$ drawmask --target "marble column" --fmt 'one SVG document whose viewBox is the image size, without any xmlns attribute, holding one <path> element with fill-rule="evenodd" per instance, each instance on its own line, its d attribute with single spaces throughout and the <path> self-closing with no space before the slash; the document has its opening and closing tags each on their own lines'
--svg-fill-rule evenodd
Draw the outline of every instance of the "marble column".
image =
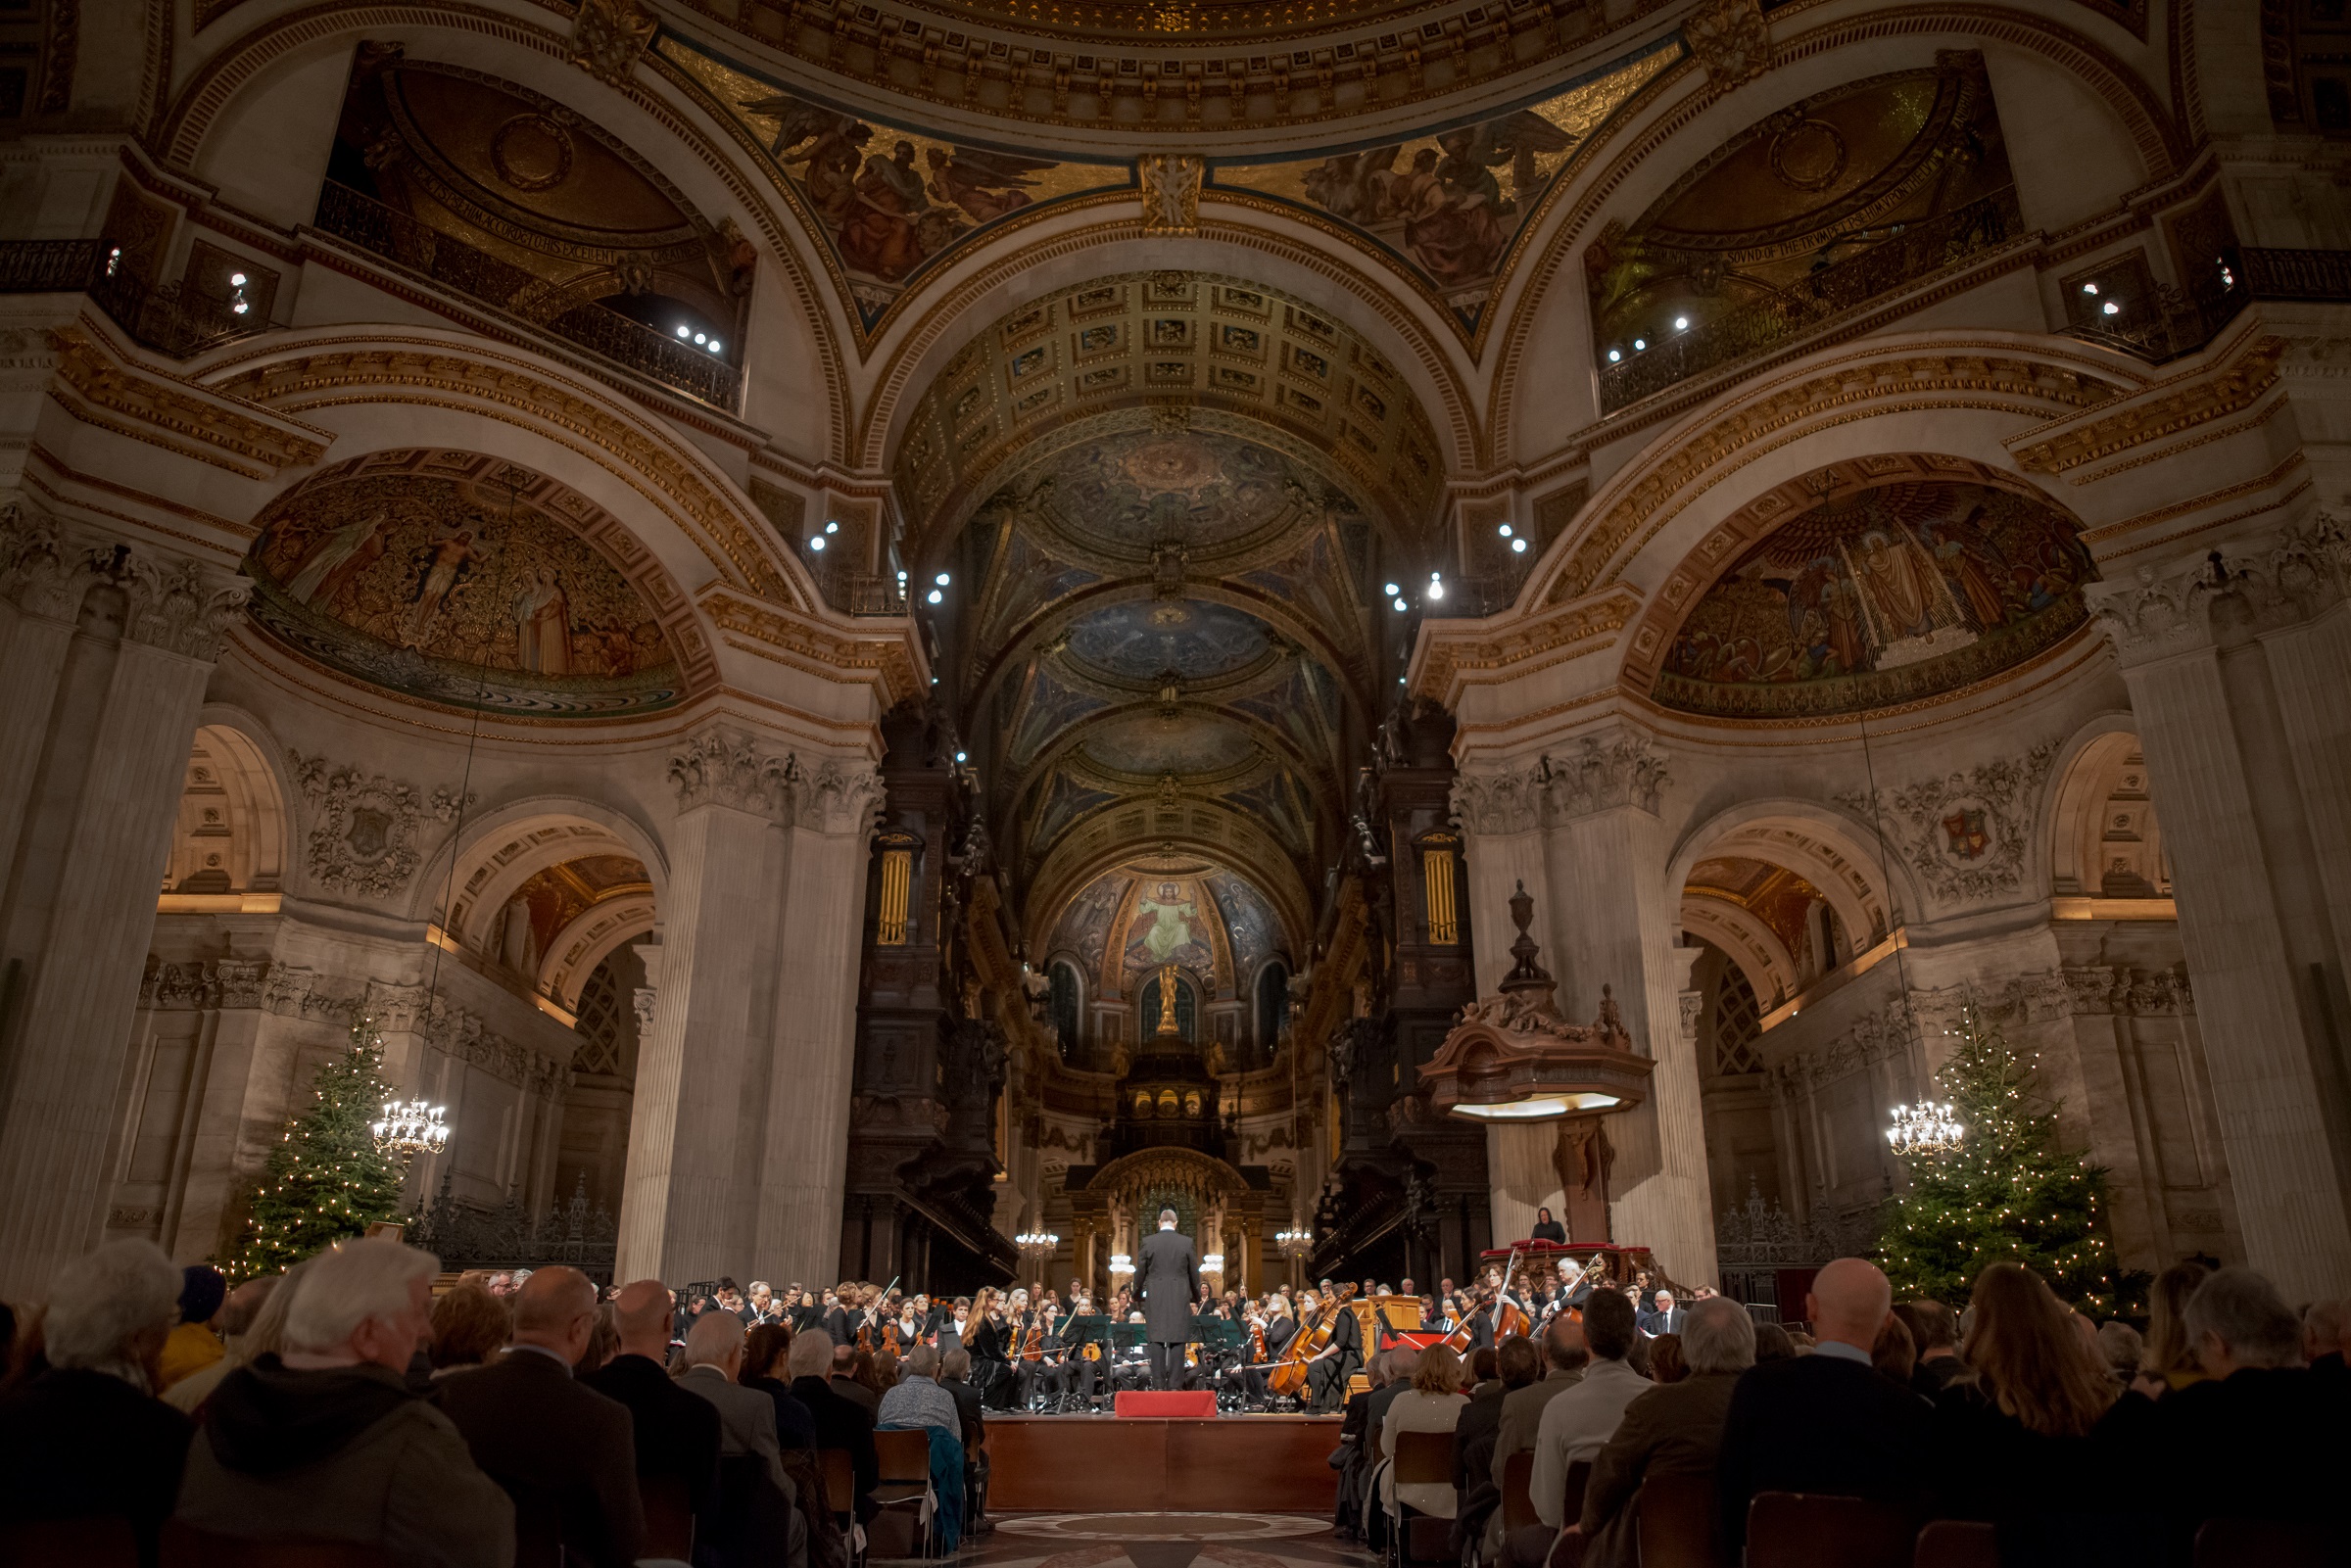
<svg viewBox="0 0 2351 1568">
<path fill-rule="evenodd" d="M 1646 1102 L 1606 1124 L 1615 1152 L 1609 1181 L 1612 1232 L 1619 1243 L 1650 1246 L 1669 1274 L 1687 1284 L 1715 1282 L 1713 1228 L 1696 1052 L 1680 1019 L 1692 955 L 1678 947 L 1678 900 L 1668 885 L 1665 831 L 1657 816 L 1658 794 L 1667 783 L 1665 757 L 1639 731 L 1621 725 L 1575 738 L 1528 770 L 1463 778 L 1456 797 L 1467 834 L 1473 895 L 1481 900 L 1479 972 L 1488 989 L 1506 967 L 1487 949 L 1511 883 L 1521 879 L 1536 898 L 1535 933 L 1545 966 L 1558 977 L 1559 1010 L 1573 1022 L 1597 1019 L 1607 985 L 1636 1048 L 1655 1063 Z"/>
<path fill-rule="evenodd" d="M 155 914 L 155 892 L 168 843 L 199 709 L 222 630 L 242 601 L 242 589 L 218 571 L 110 540 L 69 538 L 19 513 L 0 520 L 0 585 L 17 615 L 5 630 L 0 678 L 14 722 L 0 778 L 0 826 L 10 831 L 10 870 L 0 908 L 0 1296 L 37 1296 L 59 1265 L 99 1241 L 119 1121 L 118 1105 Z"/>
<path fill-rule="evenodd" d="M 2223 550 L 2220 567 L 2203 554 L 2090 590 L 2122 661 L 2172 861 L 2183 941 L 2200 1011 L 2211 1088 L 2250 1264 L 2271 1275 L 2290 1302 L 2351 1293 L 2351 1008 L 2345 992 L 2346 936 L 2351 936 L 2351 735 L 2343 694 L 2351 686 L 2351 608 L 2345 607 L 2346 538 L 2336 525 L 2286 529 Z"/>
<path fill-rule="evenodd" d="M 774 753 L 740 736 L 713 730 L 693 737 L 670 762 L 681 810 L 669 840 L 671 873 L 662 931 L 650 1027 L 642 1034 L 620 1225 L 618 1275 L 685 1280 L 752 1273 L 784 1279 L 827 1277 L 839 1257 L 865 844 L 877 784 L 872 769 Z"/>
</svg>

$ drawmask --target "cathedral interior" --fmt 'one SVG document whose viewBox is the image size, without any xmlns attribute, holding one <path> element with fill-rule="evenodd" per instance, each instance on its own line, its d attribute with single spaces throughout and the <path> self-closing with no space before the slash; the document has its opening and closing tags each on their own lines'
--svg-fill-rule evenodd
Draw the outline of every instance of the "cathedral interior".
<svg viewBox="0 0 2351 1568">
<path fill-rule="evenodd" d="M 149 1237 L 184 1263 L 221 1256 L 316 1069 L 373 1030 L 393 1088 L 446 1118 L 404 1197 L 449 1266 L 584 1259 L 602 1279 L 1109 1283 L 1167 1206 L 1227 1283 L 1464 1277 L 1551 1208 L 1577 1242 L 1645 1247 L 1670 1278 L 1770 1301 L 1774 1275 L 1857 1250 L 1900 1179 L 1888 1114 L 1928 1098 L 1963 1014 L 1996 1021 L 2107 1183 L 2122 1262 L 2250 1261 L 2295 1300 L 2351 1293 L 2351 14 L 2335 0 L 28 0 L 0 15 L 0 1294 L 24 1294 L 103 1239 Z M 1591 1033 L 1582 1089 L 1526 1090 L 1512 1054 Z M 1529 1022 L 1496 988 L 1524 961 L 1556 981 L 1556 1011 Z"/>
</svg>

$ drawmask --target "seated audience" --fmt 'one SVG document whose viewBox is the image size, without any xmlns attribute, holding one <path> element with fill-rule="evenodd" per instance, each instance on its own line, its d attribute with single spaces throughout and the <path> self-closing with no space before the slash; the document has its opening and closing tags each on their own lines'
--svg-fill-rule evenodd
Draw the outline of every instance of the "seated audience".
<svg viewBox="0 0 2351 1568">
<path fill-rule="evenodd" d="M 2340 1386 L 2302 1367 L 2302 1325 L 2269 1279 L 2252 1269 L 2234 1265 L 2213 1272 L 2198 1285 L 2180 1322 L 2204 1377 L 2154 1397 L 2138 1391 L 2123 1396 L 2097 1437 L 2128 1497 L 2142 1510 L 2167 1516 L 2182 1553 L 2205 1520 L 2222 1516 L 2312 1522 L 2342 1528 L 2342 1478 L 2351 1472 L 2351 1422 L 2345 1422 Z"/>
<path fill-rule="evenodd" d="M 902 1378 L 881 1400 L 876 1425 L 887 1427 L 931 1426 L 960 1436 L 962 1423 L 952 1396 L 938 1385 L 939 1352 L 929 1346 L 917 1346 L 905 1359 Z"/>
<path fill-rule="evenodd" d="M 2048 1515 L 2081 1512 L 2084 1476 L 2090 1459 L 2087 1438 L 2115 1402 L 2119 1389 L 2096 1352 L 2085 1346 L 2066 1309 L 2037 1273 L 2017 1263 L 1995 1263 L 1985 1268 L 1974 1283 L 1964 1358 L 1970 1373 L 1946 1386 L 1936 1416 L 1943 1433 L 1946 1505 L 1965 1517 L 2010 1521 L 2045 1521 Z"/>
<path fill-rule="evenodd" d="M 1455 1432 L 1468 1400 L 1461 1391 L 1463 1366 L 1458 1354 L 1440 1343 L 1418 1352 L 1407 1389 L 1390 1403 L 1382 1421 L 1383 1449 L 1393 1460 L 1399 1436 L 1407 1432 Z M 1394 1514 L 1405 1504 L 1424 1514 L 1451 1519 L 1455 1516 L 1458 1498 L 1452 1482 L 1395 1483 L 1392 1466 L 1386 1473 L 1385 1498 Z"/>
<path fill-rule="evenodd" d="M 1585 1539 L 1582 1568 L 1632 1568 L 1637 1563 L 1636 1505 L 1640 1488 L 1652 1476 L 1667 1473 L 1712 1475 L 1731 1398 L 1742 1374 L 1752 1365 L 1756 1328 L 1743 1306 L 1714 1296 L 1685 1308 L 1680 1348 L 1688 1375 L 1640 1395 L 1627 1406 L 1615 1432 L 1594 1459 L 1578 1527 Z"/>
<path fill-rule="evenodd" d="M 642 1280 L 624 1286 L 614 1304 L 615 1354 L 605 1364 L 582 1378 L 589 1387 L 630 1409 L 636 1474 L 641 1478 L 674 1477 L 686 1485 L 693 1509 L 698 1515 L 707 1507 L 716 1481 L 721 1423 L 714 1405 L 679 1385 L 665 1370 L 673 1313 L 670 1292 L 657 1281 Z"/>
<path fill-rule="evenodd" d="M 792 1331 L 777 1322 L 762 1320 L 748 1328 L 739 1379 L 743 1385 L 765 1393 L 774 1403 L 779 1449 L 812 1449 L 817 1445 L 813 1418 L 805 1405 L 790 1391 L 784 1376 Z"/>
<path fill-rule="evenodd" d="M 2157 1276 L 2149 1292 L 2148 1322 L 2140 1374 L 2158 1378 L 2176 1390 L 2204 1377 L 2184 1324 L 2187 1305 L 2212 1270 L 2190 1259 L 2173 1264 Z"/>
<path fill-rule="evenodd" d="M 1581 1382 L 1591 1358 L 1582 1323 L 1568 1319 L 1563 1313 L 1551 1319 L 1538 1343 L 1545 1369 L 1539 1381 L 1506 1394 L 1489 1471 L 1499 1494 L 1511 1455 L 1533 1450 L 1543 1415 L 1552 1401 Z M 1498 1560 L 1505 1548 L 1503 1512 L 1498 1506 L 1487 1519 L 1483 1554 L 1488 1561 Z M 1595 1292 L 1584 1292 L 1584 1307 L 1588 1307 Z"/>
<path fill-rule="evenodd" d="M 2130 1324 L 2119 1320 L 2110 1320 L 2098 1326 L 2096 1337 L 2099 1354 L 2118 1383 L 2126 1386 L 2136 1378 L 2144 1354 L 2144 1342 L 2138 1331 Z"/>
<path fill-rule="evenodd" d="M 427 1354 L 436 1380 L 454 1371 L 482 1365 L 496 1358 L 505 1346 L 512 1327 L 510 1305 L 514 1298 L 497 1299 L 486 1288 L 461 1282 L 433 1303 Z"/>
<path fill-rule="evenodd" d="M 956 1404 L 959 1422 L 958 1433 L 968 1452 L 976 1451 L 984 1434 L 984 1401 L 983 1392 L 973 1380 L 972 1358 L 968 1351 L 957 1349 L 940 1355 L 939 1383 Z"/>
<path fill-rule="evenodd" d="M 2330 1373 L 2341 1373 L 2345 1342 L 2351 1340 L 2351 1301 L 2324 1300 L 2312 1304 L 2304 1312 L 2302 1323 L 2304 1360 L 2313 1370 Z"/>
<path fill-rule="evenodd" d="M 1659 1385 L 1669 1385 L 1680 1381 L 1688 1375 L 1683 1337 L 1678 1333 L 1659 1334 L 1648 1343 L 1651 1381 Z M 1685 1322 L 1688 1309 L 1684 1308 Z"/>
<path fill-rule="evenodd" d="M 131 1524 L 144 1562 L 154 1562 L 158 1531 L 174 1506 L 192 1432 L 188 1417 L 154 1397 L 157 1361 L 181 1316 L 182 1274 L 159 1249 L 144 1240 L 122 1240 L 106 1245 L 59 1269 L 38 1321 L 26 1334 L 40 1340 L 47 1364 L 0 1398 L 0 1520 L 120 1519 Z"/>
<path fill-rule="evenodd" d="M 574 1369 L 592 1340 L 598 1304 L 594 1284 L 576 1269 L 558 1265 L 534 1270 L 512 1297 L 511 1342 L 498 1360 L 451 1375 L 436 1385 L 436 1401 L 464 1437 L 477 1464 L 509 1494 L 516 1505 L 518 1531 L 527 1539 L 559 1539 L 564 1555 L 608 1568 L 629 1568 L 644 1538 L 632 1421 L 627 1407 L 578 1381 Z"/>
<path fill-rule="evenodd" d="M 1793 1359 L 1798 1352 L 1790 1333 L 1778 1323 L 1757 1323 L 1755 1327 L 1756 1346 L 1755 1354 L 1756 1365 L 1778 1360 Z"/>
<path fill-rule="evenodd" d="M 850 1455 L 858 1519 L 870 1518 L 875 1508 L 871 1496 L 879 1482 L 878 1458 L 873 1439 L 874 1413 L 863 1404 L 846 1397 L 829 1378 L 835 1353 L 829 1335 L 820 1328 L 803 1329 L 794 1339 L 788 1354 L 788 1370 L 792 1373 L 791 1392 L 810 1411 L 819 1449 L 843 1449 Z"/>
<path fill-rule="evenodd" d="M 1871 1354 L 1891 1308 L 1891 1288 L 1883 1272 L 1865 1260 L 1847 1258 L 1832 1261 L 1817 1273 L 1805 1305 L 1815 1331 L 1816 1353 L 1753 1367 L 1742 1376 L 1731 1402 L 1716 1468 L 1724 1555 L 1735 1563 L 1744 1551 L 1748 1508 L 1756 1493 L 1771 1491 L 1825 1493 L 1923 1504 L 1933 1469 L 1920 1461 L 1932 1440 L 1930 1407 L 1917 1396 L 1885 1380 L 1871 1365 Z"/>
<path fill-rule="evenodd" d="M 881 1394 L 859 1378 L 858 1371 L 861 1353 L 852 1344 L 838 1344 L 833 1353 L 830 1382 L 835 1392 L 860 1405 L 872 1416 L 878 1417 Z"/>
<path fill-rule="evenodd" d="M 265 1306 L 283 1276 L 264 1275 L 245 1282 L 228 1293 L 212 1325 L 221 1334 L 223 1356 L 174 1383 L 163 1394 L 166 1402 L 187 1414 L 196 1415 L 221 1379 L 238 1366 L 249 1363 L 264 1351 L 277 1349 L 276 1344 L 261 1345 L 254 1331 Z"/>
<path fill-rule="evenodd" d="M 1457 1422 L 1455 1454 L 1456 1523 L 1453 1545 L 1459 1557 L 1469 1542 L 1480 1539 L 1490 1516 L 1500 1507 L 1500 1490 L 1492 1475 L 1492 1452 L 1498 1438 L 1504 1402 L 1510 1393 L 1533 1384 L 1542 1373 L 1541 1354 L 1534 1340 L 1514 1335 L 1496 1350 L 1478 1350 L 1471 1358 L 1473 1373 L 1491 1368 L 1493 1376 L 1479 1379 Z"/>
<path fill-rule="evenodd" d="M 1568 1469 L 1576 1460 L 1593 1460 L 1613 1435 L 1627 1405 L 1655 1386 L 1628 1364 L 1627 1356 L 1638 1336 L 1635 1309 L 1630 1299 L 1613 1291 L 1597 1292 L 1585 1308 L 1582 1331 L 1591 1358 L 1580 1382 L 1552 1401 L 1543 1413 L 1534 1448 L 1534 1467 L 1530 1485 L 1536 1514 L 1552 1532 L 1576 1521 L 1563 1517 L 1563 1498 Z M 1514 1537 L 1510 1544 L 1514 1558 L 1525 1544 Z"/>
<path fill-rule="evenodd" d="M 226 1280 L 216 1269 L 201 1264 L 184 1267 L 179 1302 L 179 1321 L 168 1338 L 159 1360 L 159 1393 L 222 1359 L 226 1350 L 214 1324 L 226 1297 Z"/>
<path fill-rule="evenodd" d="M 689 1330 L 680 1357 L 679 1387 L 715 1405 L 721 1420 L 720 1457 L 751 1455 L 765 1460 L 764 1467 L 777 1491 L 796 1508 L 796 1490 L 782 1470 L 773 1401 L 762 1393 L 740 1385 L 745 1336 L 742 1322 L 729 1312 L 709 1311 L 699 1316 Z"/>
<path fill-rule="evenodd" d="M 1910 1333 L 1916 1355 L 1909 1381 L 1913 1392 L 1932 1402 L 1944 1386 L 1967 1370 L 1958 1355 L 1959 1323 L 1957 1314 L 1945 1303 L 1922 1299 L 1895 1304 L 1892 1311 Z"/>
<path fill-rule="evenodd" d="M 434 1256 L 389 1240 L 350 1240 L 307 1261 L 273 1293 L 264 1311 L 282 1313 L 281 1349 L 228 1373 L 208 1401 L 179 1493 L 177 1517 L 203 1531 L 244 1538 L 322 1538 L 372 1546 L 403 1568 L 510 1568 L 515 1544 L 513 1507 L 504 1491 L 478 1468 L 454 1423 L 410 1387 L 405 1374 L 428 1329 L 429 1285 L 439 1265 Z"/>
<path fill-rule="evenodd" d="M 1643 1334 L 1651 1337 L 1679 1332 L 1682 1318 L 1670 1290 L 1658 1289 L 1653 1298 L 1654 1307 L 1639 1314 L 1638 1325 Z"/>
<path fill-rule="evenodd" d="M 1911 1385 L 1916 1363 L 1915 1343 L 1901 1316 L 1891 1310 L 1872 1349 L 1872 1364 L 1885 1378 L 1906 1387 Z"/>
</svg>

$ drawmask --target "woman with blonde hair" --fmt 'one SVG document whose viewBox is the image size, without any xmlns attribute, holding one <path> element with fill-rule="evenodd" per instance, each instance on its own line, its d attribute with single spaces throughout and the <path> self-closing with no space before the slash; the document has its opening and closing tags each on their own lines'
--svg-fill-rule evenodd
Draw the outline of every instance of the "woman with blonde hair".
<svg viewBox="0 0 2351 1568">
<path fill-rule="evenodd" d="M 1947 1386 L 1937 1404 L 1953 1463 L 1949 1479 L 1953 1501 L 1964 1516 L 2001 1520 L 2034 1519 L 2082 1510 L 2082 1478 L 2090 1468 L 2089 1435 L 2113 1405 L 2120 1392 L 2101 1360 L 2076 1331 L 2072 1313 L 2035 1271 L 2016 1263 L 1994 1263 L 1979 1274 L 1971 1294 L 1970 1321 L 1962 1349 L 1970 1373 Z"/>
<path fill-rule="evenodd" d="M 2149 1321 L 2138 1370 L 2140 1377 L 2162 1378 L 2174 1392 L 2205 1377 L 2184 1325 L 2187 1305 L 2212 1270 L 2193 1259 L 2174 1263 L 2157 1276 L 2149 1296 Z"/>
<path fill-rule="evenodd" d="M 1411 1389 L 1390 1402 L 1382 1427 L 1382 1450 L 1388 1462 L 1381 1477 L 1381 1495 L 1391 1514 L 1401 1517 L 1401 1503 L 1428 1515 L 1451 1519 L 1457 1511 L 1458 1495 L 1451 1481 L 1395 1484 L 1392 1471 L 1400 1434 L 1407 1432 L 1454 1432 L 1467 1399 L 1463 1391 L 1463 1365 L 1458 1354 L 1441 1343 L 1421 1351 L 1411 1372 Z"/>
</svg>

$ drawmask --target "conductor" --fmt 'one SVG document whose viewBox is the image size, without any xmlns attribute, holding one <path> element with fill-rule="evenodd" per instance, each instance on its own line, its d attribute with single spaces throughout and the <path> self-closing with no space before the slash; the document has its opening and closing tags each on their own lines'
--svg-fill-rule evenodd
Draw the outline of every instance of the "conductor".
<svg viewBox="0 0 2351 1568">
<path fill-rule="evenodd" d="M 1151 1387 L 1158 1391 L 1172 1388 L 1184 1366 L 1184 1348 L 1192 1333 L 1192 1304 L 1200 1298 L 1201 1284 L 1191 1240 L 1176 1232 L 1176 1216 L 1173 1209 L 1160 1212 L 1157 1231 L 1140 1243 L 1139 1282 L 1144 1307 Z"/>
</svg>

